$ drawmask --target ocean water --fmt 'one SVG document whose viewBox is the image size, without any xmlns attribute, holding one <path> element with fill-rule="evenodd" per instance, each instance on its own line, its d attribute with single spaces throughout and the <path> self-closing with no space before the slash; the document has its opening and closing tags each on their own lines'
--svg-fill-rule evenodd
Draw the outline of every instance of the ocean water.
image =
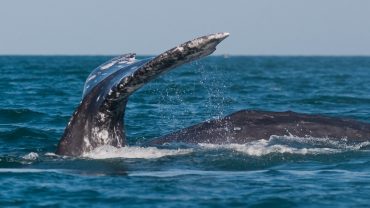
<svg viewBox="0 0 370 208">
<path fill-rule="evenodd" d="M 214 56 L 177 68 L 143 87 L 129 99 L 125 119 L 129 146 L 124 148 L 102 147 L 79 158 L 63 157 L 54 154 L 56 146 L 71 115 L 81 99 L 84 81 L 92 69 L 112 57 L 100 56 L 0 56 L 0 207 L 14 206 L 95 207 L 335 207 L 370 207 L 370 143 L 349 144 L 341 138 L 334 140 L 323 138 L 298 138 L 291 135 L 280 137 L 272 135 L 269 140 L 261 140 L 245 144 L 216 145 L 206 144 L 193 145 L 179 144 L 144 148 L 139 145 L 150 139 L 209 119 L 221 117 L 240 109 L 257 109 L 275 111 L 292 111 L 350 118 L 370 122 L 370 57 L 264 57 L 232 56 L 228 57 Z"/>
</svg>

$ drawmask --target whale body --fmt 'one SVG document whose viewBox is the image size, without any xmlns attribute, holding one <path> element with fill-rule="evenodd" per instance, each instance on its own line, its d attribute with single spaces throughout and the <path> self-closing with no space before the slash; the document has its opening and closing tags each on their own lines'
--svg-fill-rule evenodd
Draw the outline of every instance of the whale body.
<svg viewBox="0 0 370 208">
<path fill-rule="evenodd" d="M 113 58 L 92 71 L 85 83 L 82 100 L 71 118 L 57 147 L 56 154 L 72 156 L 79 156 L 100 146 L 107 145 L 122 147 L 126 145 L 126 140 L 123 119 L 128 98 L 133 93 L 145 84 L 162 74 L 181 65 L 209 55 L 215 51 L 217 45 L 229 35 L 228 33 L 217 33 L 200 37 L 177 46 L 153 58 L 137 60 L 134 53 L 127 54 Z M 221 144 L 236 143 L 240 144 L 261 139 L 267 139 L 273 135 L 279 136 L 292 135 L 300 137 L 308 137 L 342 139 L 355 142 L 370 141 L 370 124 L 363 122 L 347 119 L 290 112 L 275 112 L 248 110 L 242 110 L 219 119 L 210 120 L 149 141 L 144 146 L 159 145 L 174 142 L 193 143 L 191 144 L 204 143 Z"/>
<path fill-rule="evenodd" d="M 370 124 L 350 119 L 338 118 L 310 114 L 296 113 L 291 111 L 281 112 L 275 112 L 251 110 L 242 110 L 219 119 L 210 120 L 152 140 L 146 143 L 147 146 L 176 142 L 196 144 L 200 143 L 227 144 L 233 143 L 242 144 L 256 140 L 263 139 L 267 140 L 272 136 L 291 136 L 302 137 L 323 138 L 347 140 L 349 142 L 364 142 L 370 140 Z"/>
</svg>

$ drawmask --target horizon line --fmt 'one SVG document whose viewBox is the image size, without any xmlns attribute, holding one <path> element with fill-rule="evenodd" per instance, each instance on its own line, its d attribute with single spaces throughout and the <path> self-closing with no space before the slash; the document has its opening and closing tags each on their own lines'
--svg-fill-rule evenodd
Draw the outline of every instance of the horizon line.
<svg viewBox="0 0 370 208">
<path fill-rule="evenodd" d="M 370 54 L 234 54 L 225 53 L 221 54 L 212 54 L 208 56 L 213 56 L 234 57 L 243 56 L 248 57 L 257 57 L 255 56 L 264 57 L 370 57 Z M 125 53 L 119 54 L 57 54 L 59 53 L 53 54 L 1 54 L 0 52 L 0 56 L 118 56 L 123 54 Z M 137 57 L 144 56 L 144 57 L 149 56 L 156 56 L 159 54 L 136 54 Z"/>
</svg>

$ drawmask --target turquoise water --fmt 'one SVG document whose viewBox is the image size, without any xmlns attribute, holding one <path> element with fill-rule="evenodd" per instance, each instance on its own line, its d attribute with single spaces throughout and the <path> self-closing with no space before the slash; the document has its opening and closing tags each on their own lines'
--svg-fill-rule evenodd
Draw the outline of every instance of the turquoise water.
<svg viewBox="0 0 370 208">
<path fill-rule="evenodd" d="M 148 84 L 130 98 L 125 118 L 129 147 L 120 149 L 108 148 L 95 151 L 83 158 L 62 157 L 52 154 L 73 111 L 80 101 L 84 82 L 90 71 L 109 58 L 101 56 L 0 56 L 0 206 L 57 206 L 100 207 L 113 206 L 136 207 L 319 207 L 368 207 L 370 200 L 370 143 L 349 144 L 341 140 L 330 140 L 323 138 L 297 138 L 293 136 L 279 137 L 273 136 L 268 140 L 262 140 L 242 145 L 190 145 L 182 144 L 145 148 L 137 147 L 150 139 L 208 119 L 220 117 L 241 109 L 258 109 L 276 111 L 290 110 L 307 113 L 316 113 L 350 118 L 370 122 L 370 57 L 210 57 L 174 70 Z"/>
</svg>

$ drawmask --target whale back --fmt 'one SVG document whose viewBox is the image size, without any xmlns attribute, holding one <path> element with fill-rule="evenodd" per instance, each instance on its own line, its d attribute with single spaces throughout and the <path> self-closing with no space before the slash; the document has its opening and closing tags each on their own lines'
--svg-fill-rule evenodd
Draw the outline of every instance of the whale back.
<svg viewBox="0 0 370 208">
<path fill-rule="evenodd" d="M 129 96 L 145 84 L 160 75 L 172 69 L 181 65 L 208 55 L 215 51 L 218 44 L 228 36 L 228 33 L 218 33 L 210 35 L 200 37 L 184 43 L 165 52 L 153 58 L 149 58 L 141 60 L 136 60 L 135 54 L 131 53 L 116 57 L 97 67 L 88 77 L 85 83 L 82 101 L 75 111 L 68 124 L 58 145 L 56 153 L 62 155 L 79 156 L 100 146 L 107 145 L 118 147 L 126 146 L 123 120 L 126 104 Z"/>
</svg>

